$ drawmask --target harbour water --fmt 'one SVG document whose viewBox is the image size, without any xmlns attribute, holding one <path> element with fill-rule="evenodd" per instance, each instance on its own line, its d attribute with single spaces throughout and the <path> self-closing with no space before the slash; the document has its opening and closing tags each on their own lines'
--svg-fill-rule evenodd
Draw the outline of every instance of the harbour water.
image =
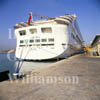
<svg viewBox="0 0 100 100">
<path fill-rule="evenodd" d="M 56 61 L 56 60 L 42 61 L 18 61 L 15 56 L 15 53 L 0 53 L 0 72 L 6 71 L 10 71 L 10 73 L 16 73 L 17 68 L 19 67 L 19 72 L 22 73 L 30 72 L 35 69 L 40 68 L 46 67 L 50 65 L 51 64 L 55 63 Z"/>
</svg>

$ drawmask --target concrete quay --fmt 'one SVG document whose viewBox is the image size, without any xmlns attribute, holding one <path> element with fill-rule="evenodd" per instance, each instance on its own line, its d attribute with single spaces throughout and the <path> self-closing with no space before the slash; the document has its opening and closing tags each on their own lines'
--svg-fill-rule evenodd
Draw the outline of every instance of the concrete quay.
<svg viewBox="0 0 100 100">
<path fill-rule="evenodd" d="M 11 83 L 11 81 L 5 81 L 0 83 L 0 100 L 100 100 L 100 58 L 84 56 L 85 55 L 77 55 L 79 56 L 74 56 L 67 59 L 62 60 L 46 68 L 42 69 L 33 70 L 32 74 L 29 74 L 25 79 L 23 82 L 23 79 L 20 79 Z M 56 79 L 59 78 L 58 80 L 51 83 L 50 83 L 45 80 L 45 82 L 44 83 L 43 78 L 47 79 L 48 76 L 53 78 L 56 77 Z M 37 83 L 27 80 L 28 79 L 33 77 L 34 75 L 35 79 L 37 76 L 38 80 Z M 63 78 L 67 77 L 68 81 L 65 82 L 63 79 L 65 79 Z M 71 77 L 77 77 L 76 79 L 77 81 L 74 80 L 74 84 L 73 82 L 73 78 Z"/>
</svg>

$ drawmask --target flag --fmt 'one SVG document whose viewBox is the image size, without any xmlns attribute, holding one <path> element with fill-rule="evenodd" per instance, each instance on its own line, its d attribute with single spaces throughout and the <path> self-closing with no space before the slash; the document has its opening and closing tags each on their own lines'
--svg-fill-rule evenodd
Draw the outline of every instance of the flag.
<svg viewBox="0 0 100 100">
<path fill-rule="evenodd" d="M 28 21 L 29 26 L 32 18 L 32 12 L 28 15 L 30 15 Z"/>
</svg>

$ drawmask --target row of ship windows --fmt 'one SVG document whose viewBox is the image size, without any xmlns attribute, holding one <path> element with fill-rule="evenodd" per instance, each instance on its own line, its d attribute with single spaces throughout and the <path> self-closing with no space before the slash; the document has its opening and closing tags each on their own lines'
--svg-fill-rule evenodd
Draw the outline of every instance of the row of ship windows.
<svg viewBox="0 0 100 100">
<path fill-rule="evenodd" d="M 52 28 L 48 27 L 46 28 L 41 28 L 41 32 L 44 33 L 52 33 Z M 35 28 L 31 28 L 33 29 L 29 29 L 29 32 L 32 34 L 37 33 L 37 29 Z M 22 30 L 20 31 L 19 32 L 20 36 L 26 35 L 26 30 Z"/>
<path fill-rule="evenodd" d="M 40 44 L 42 45 L 38 44 L 32 44 L 34 45 L 31 44 L 27 46 L 54 46 L 54 44 Z M 24 47 L 28 45 L 26 45 L 19 45 L 19 47 Z"/>
<path fill-rule="evenodd" d="M 47 39 L 40 39 L 42 40 L 38 39 L 34 39 L 36 40 L 29 40 L 30 43 L 37 42 L 41 42 L 39 41 L 43 42 L 47 42 Z M 49 42 L 54 42 L 54 39 L 53 38 L 49 38 L 48 41 Z M 20 43 L 28 42 L 28 40 L 23 41 L 25 40 L 20 40 Z"/>
<path fill-rule="evenodd" d="M 49 43 L 51 44 L 35 44 L 23 45 L 19 45 L 19 47 L 32 46 L 54 46 L 56 44 L 52 43 Z M 66 43 L 62 43 L 62 46 L 66 46 Z"/>
</svg>

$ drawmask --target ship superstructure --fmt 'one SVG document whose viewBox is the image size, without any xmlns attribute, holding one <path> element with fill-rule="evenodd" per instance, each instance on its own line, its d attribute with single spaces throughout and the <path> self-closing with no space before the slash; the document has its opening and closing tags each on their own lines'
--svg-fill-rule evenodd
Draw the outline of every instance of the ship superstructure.
<svg viewBox="0 0 100 100">
<path fill-rule="evenodd" d="M 16 57 L 20 59 L 33 60 L 44 60 L 49 59 L 62 58 L 66 58 L 66 57 L 71 55 L 75 53 L 80 51 L 83 45 L 83 40 L 79 27 L 78 27 L 76 15 L 66 15 L 62 16 L 56 17 L 46 19 L 38 20 L 29 23 L 27 22 L 22 22 L 18 24 L 17 23 L 14 27 L 17 40 L 16 53 Z"/>
</svg>

